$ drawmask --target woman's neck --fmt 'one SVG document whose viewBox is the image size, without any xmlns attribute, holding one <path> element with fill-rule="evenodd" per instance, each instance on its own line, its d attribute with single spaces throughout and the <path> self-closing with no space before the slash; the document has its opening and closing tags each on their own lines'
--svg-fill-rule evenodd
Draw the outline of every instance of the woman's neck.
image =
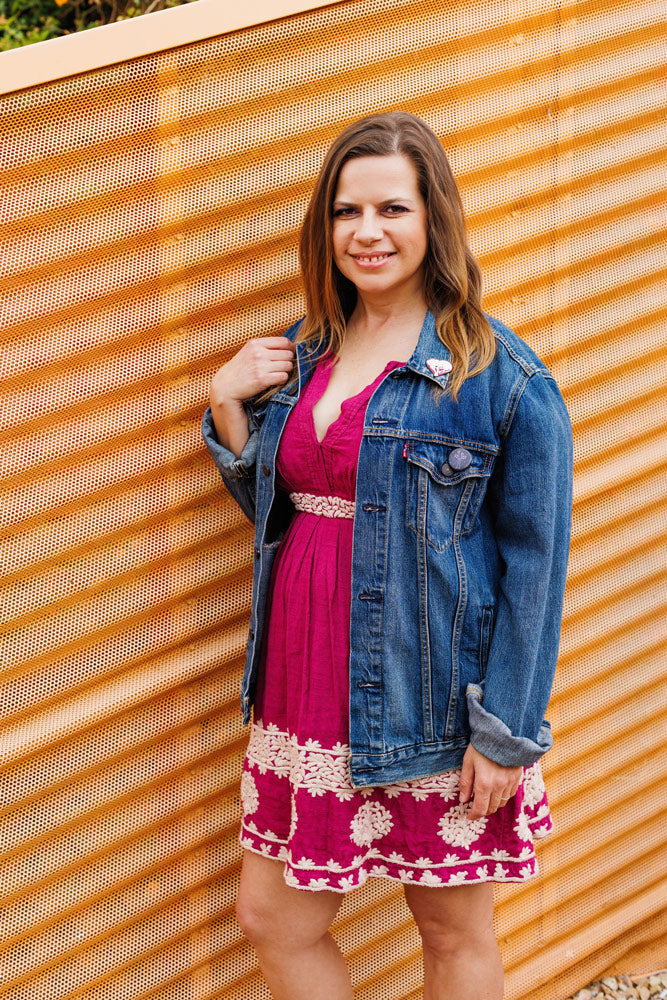
<svg viewBox="0 0 667 1000">
<path fill-rule="evenodd" d="M 397 345 L 410 343 L 411 347 L 415 345 L 422 327 L 427 309 L 426 303 L 422 300 L 411 300 L 397 304 L 386 304 L 364 301 L 359 297 L 357 304 L 347 324 L 346 340 L 353 342 L 360 347 L 367 344 L 382 342 L 393 343 Z"/>
</svg>

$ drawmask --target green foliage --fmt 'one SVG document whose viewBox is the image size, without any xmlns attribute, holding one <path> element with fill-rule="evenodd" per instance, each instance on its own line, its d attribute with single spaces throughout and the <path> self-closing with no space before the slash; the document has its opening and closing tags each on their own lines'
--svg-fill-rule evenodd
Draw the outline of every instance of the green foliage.
<svg viewBox="0 0 667 1000">
<path fill-rule="evenodd" d="M 172 7 L 195 0 L 0 0 L 0 52 L 6 50 L 63 35 Z"/>
</svg>

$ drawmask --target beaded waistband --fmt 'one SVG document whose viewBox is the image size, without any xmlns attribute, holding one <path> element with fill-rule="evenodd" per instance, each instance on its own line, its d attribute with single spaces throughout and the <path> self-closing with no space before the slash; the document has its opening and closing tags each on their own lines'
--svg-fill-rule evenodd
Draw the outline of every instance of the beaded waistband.
<svg viewBox="0 0 667 1000">
<path fill-rule="evenodd" d="M 306 493 L 293 492 L 288 495 L 297 510 L 332 518 L 354 518 L 355 502 L 338 496 L 324 496 Z"/>
</svg>

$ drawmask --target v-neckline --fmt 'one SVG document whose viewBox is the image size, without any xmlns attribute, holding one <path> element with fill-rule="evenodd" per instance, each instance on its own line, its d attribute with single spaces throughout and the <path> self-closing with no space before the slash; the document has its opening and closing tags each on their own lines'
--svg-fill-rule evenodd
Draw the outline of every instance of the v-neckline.
<svg viewBox="0 0 667 1000">
<path fill-rule="evenodd" d="M 401 366 L 405 362 L 389 361 L 384 368 L 377 376 L 357 393 L 342 400 L 338 416 L 328 425 L 321 440 L 318 438 L 313 413 L 314 405 L 321 399 L 325 392 L 334 367 L 338 360 L 337 356 L 333 355 L 327 375 L 322 388 L 316 398 L 308 408 L 309 419 L 314 439 L 318 446 L 322 446 L 333 428 L 340 422 L 343 415 L 343 409 L 347 404 L 356 400 L 380 379 L 392 365 Z M 325 357 L 322 361 L 329 360 Z"/>
</svg>

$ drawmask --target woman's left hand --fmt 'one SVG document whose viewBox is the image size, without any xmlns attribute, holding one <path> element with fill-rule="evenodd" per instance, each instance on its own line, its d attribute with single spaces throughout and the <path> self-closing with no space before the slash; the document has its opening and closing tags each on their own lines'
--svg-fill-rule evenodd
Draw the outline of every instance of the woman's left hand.
<svg viewBox="0 0 667 1000">
<path fill-rule="evenodd" d="M 468 802 L 473 797 L 472 807 L 467 815 L 469 819 L 477 819 L 494 813 L 508 801 L 517 791 L 523 772 L 523 766 L 508 767 L 497 764 L 483 755 L 469 743 L 463 758 L 460 781 L 460 803 Z"/>
</svg>

